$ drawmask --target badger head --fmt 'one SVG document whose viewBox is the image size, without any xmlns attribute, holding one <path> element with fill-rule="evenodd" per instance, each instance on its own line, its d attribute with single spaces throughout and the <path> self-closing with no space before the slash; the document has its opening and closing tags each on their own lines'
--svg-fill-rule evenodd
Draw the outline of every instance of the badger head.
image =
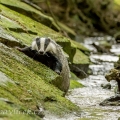
<svg viewBox="0 0 120 120">
<path fill-rule="evenodd" d="M 38 37 L 33 40 L 35 41 L 33 41 L 31 46 L 32 50 L 36 50 L 38 53 L 43 55 L 47 53 L 45 52 L 49 52 L 53 54 L 56 54 L 56 47 L 57 49 L 56 44 L 51 38 L 40 37 L 42 38 Z"/>
</svg>

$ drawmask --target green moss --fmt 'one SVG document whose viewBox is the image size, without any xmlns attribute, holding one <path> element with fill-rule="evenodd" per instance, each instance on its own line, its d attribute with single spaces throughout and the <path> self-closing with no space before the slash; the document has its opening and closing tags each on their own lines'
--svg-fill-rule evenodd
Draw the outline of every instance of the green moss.
<svg viewBox="0 0 120 120">
<path fill-rule="evenodd" d="M 65 37 L 64 37 L 59 33 L 58 33 L 43 25 L 39 22 L 35 21 L 32 19 L 24 15 L 14 11 L 0 4 L 0 8 L 2 9 L 2 13 L 1 11 L 3 17 L 1 17 L 0 25 L 1 25 L 4 30 L 4 35 L 7 34 L 11 35 L 12 36 L 18 40 L 18 41 L 24 43 L 22 44 L 30 45 L 32 40 L 37 36 L 48 36 L 55 40 L 58 43 L 62 46 L 64 51 L 69 55 L 70 61 L 71 62 L 73 62 L 73 58 L 75 54 L 77 48 L 83 51 L 87 51 L 88 53 L 88 49 L 87 49 L 83 46 L 80 44 Z M 13 1 L 14 0 L 8 0 L 9 2 L 2 0 L 3 3 L 10 4 L 10 5 L 14 4 Z M 24 31 L 22 33 L 21 31 L 19 35 L 19 31 L 17 29 L 20 29 Z M 17 1 L 17 4 L 21 4 L 21 2 Z M 10 29 L 10 28 L 14 29 L 14 31 Z M 32 33 L 37 33 L 35 34 L 30 34 Z M 27 4 L 24 5 L 27 6 Z M 31 8 L 30 6 L 29 10 Z M 22 4 L 24 4 L 23 2 Z M 5 28 L 7 29 L 4 29 Z M 29 32 L 30 31 L 32 32 Z"/>
<path fill-rule="evenodd" d="M 120 1 L 118 0 L 114 0 L 116 4 L 120 5 Z"/>
<path fill-rule="evenodd" d="M 23 54 L 13 49 L 9 49 L 3 46 L 1 46 L 0 51 L 1 60 L 0 63 L 0 71 L 6 74 L 13 82 L 13 83 L 8 82 L 7 84 L 6 82 L 6 86 L 0 85 L 0 97 L 8 99 L 19 106 L 25 106 L 26 109 L 32 109 L 33 111 L 33 105 L 35 109 L 37 109 L 36 106 L 39 102 L 40 103 L 44 106 L 46 110 L 48 110 L 52 112 L 54 111 L 56 115 L 62 114 L 60 115 L 66 114 L 66 112 L 70 113 L 72 111 L 77 111 L 80 109 L 79 108 L 68 100 L 67 100 L 63 97 L 62 96 L 63 92 L 62 92 L 53 85 L 48 82 L 50 82 L 58 77 L 58 75 L 51 70 L 45 66 L 29 58 Z M 50 101 L 49 102 L 49 98 L 47 102 L 46 99 L 50 97 Z M 54 101 L 51 102 L 51 99 L 52 100 Z M 15 84 L 18 83 L 20 84 Z M 55 100 L 52 99 L 54 98 Z M 57 109 L 56 107 L 57 105 Z"/>
<path fill-rule="evenodd" d="M 61 91 L 56 87 L 53 85 L 58 85 L 61 79 L 57 74 L 48 68 L 46 66 L 31 59 L 26 56 L 18 51 L 14 49 L 8 48 L 0 44 L 0 71 L 4 73 L 7 77 L 13 81 L 13 83 L 8 82 L 7 81 L 6 86 L 0 85 L 0 96 L 1 98 L 5 98 L 11 101 L 15 104 L 16 108 L 20 107 L 21 108 L 35 110 L 33 109 L 37 109 L 36 106 L 39 103 L 41 103 L 45 109 L 55 114 L 63 116 L 64 114 L 78 111 L 79 113 L 79 107 L 78 107 L 62 96 L 63 92 Z M 30 45 L 33 38 L 37 36 L 48 36 L 55 40 L 62 46 L 64 50 L 70 57 L 71 63 L 73 60 L 74 55 L 76 55 L 76 50 L 77 48 L 83 50 L 81 51 L 86 51 L 88 50 L 74 42 L 73 42 L 69 39 L 65 37 L 44 25 L 39 22 L 36 21 L 29 17 L 26 17 L 25 14 L 20 13 L 15 11 L 14 7 L 20 8 L 21 11 L 23 9 L 30 13 L 34 11 L 34 13 L 41 14 L 39 11 L 24 3 L 17 0 L 17 2 L 13 0 L 0 0 L 0 9 L 3 11 L 0 11 L 1 17 L 0 22 L 1 30 L 2 28 L 0 35 L 1 39 L 4 38 L 9 41 L 10 40 L 14 40 L 23 44 L 24 45 Z M 83 54 L 84 53 L 78 52 L 82 54 L 77 54 L 74 59 L 80 57 L 79 60 L 84 60 L 84 62 L 88 62 L 88 58 Z M 25 116 L 24 115 L 20 117 L 27 117 L 24 119 L 32 119 L 31 116 Z M 6 109 L 14 109 L 9 105 L 5 103 L 5 107 L 11 107 Z M 9 118 L 10 119 L 15 120 L 14 116 L 10 118 L 8 114 Z M 73 84 L 74 86 L 78 86 L 78 84 L 74 83 Z M 13 7 L 12 9 L 8 9 L 12 6 Z M 81 63 L 82 62 L 77 61 L 77 63 Z M 35 114 L 35 119 L 37 119 L 37 117 Z M 6 6 L 9 5 L 9 8 Z M 19 119 L 19 116 L 15 116 L 18 117 Z M 45 15 L 44 18 L 46 17 Z M 23 30 L 21 31 L 18 30 Z"/>
<path fill-rule="evenodd" d="M 89 60 L 90 61 L 88 56 L 87 56 L 80 51 L 81 50 L 76 49 L 76 51 L 73 61 L 74 64 L 89 64 Z M 81 56 L 82 56 L 82 57 L 81 58 Z"/>
<path fill-rule="evenodd" d="M 81 88 L 85 86 L 83 85 L 77 81 L 75 80 L 71 80 L 70 83 L 70 89 L 79 88 Z"/>
<path fill-rule="evenodd" d="M 79 80 L 81 78 L 78 78 L 75 74 L 71 72 L 71 79 L 75 80 Z"/>
<path fill-rule="evenodd" d="M 28 110 L 27 109 L 25 113 L 25 111 L 21 111 L 19 108 L 13 107 L 10 105 L 2 101 L 0 101 L 0 118 L 3 120 L 9 119 L 10 120 L 17 120 L 15 119 L 22 120 L 36 120 L 34 119 L 39 120 L 41 120 L 39 117 L 34 114 L 29 112 L 27 113 Z"/>
<path fill-rule="evenodd" d="M 56 30 L 56 31 L 60 31 L 61 29 L 61 28 L 74 36 L 77 34 L 71 29 L 62 23 L 58 21 L 56 25 L 56 23 L 53 18 L 42 13 L 41 11 L 34 8 L 28 5 L 23 2 L 18 1 L 20 0 L 15 0 L 18 2 L 16 2 L 12 0 L 1 0 L 1 4 L 2 4 L 12 9 L 17 11 L 30 17 L 35 20 L 44 24 L 48 26 L 50 26 Z"/>
<path fill-rule="evenodd" d="M 90 52 L 88 49 L 79 43 L 75 41 L 71 41 L 71 46 L 74 47 L 75 47 L 82 51 Z"/>
<path fill-rule="evenodd" d="M 1 10 L 2 9 L 3 18 L 4 16 L 6 17 L 1 19 L 3 20 L 1 22 L 0 20 L 0 24 L 4 27 L 9 28 L 20 28 L 25 29 L 25 33 L 24 31 L 20 36 L 17 31 L 11 31 L 8 29 L 7 28 L 7 32 L 9 32 L 9 34 L 13 36 L 17 39 L 22 41 L 25 44 L 31 45 L 30 44 L 33 38 L 35 38 L 36 35 L 30 34 L 27 33 L 28 30 L 30 30 L 36 33 L 40 36 L 48 36 L 53 37 L 51 36 L 56 36 L 56 32 L 52 30 L 38 22 L 37 22 L 30 18 L 23 15 L 8 8 L 2 5 L 0 5 Z M 4 22 L 5 18 L 6 19 L 6 21 Z M 41 30 L 43 31 L 40 31 Z"/>
</svg>

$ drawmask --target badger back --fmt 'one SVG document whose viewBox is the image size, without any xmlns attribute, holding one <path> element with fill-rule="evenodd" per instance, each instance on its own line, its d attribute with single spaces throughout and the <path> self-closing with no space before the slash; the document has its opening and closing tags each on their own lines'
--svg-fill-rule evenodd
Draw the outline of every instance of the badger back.
<svg viewBox="0 0 120 120">
<path fill-rule="evenodd" d="M 67 58 L 62 49 L 58 44 L 57 46 L 57 56 L 62 64 L 62 70 L 60 74 L 62 76 L 63 80 L 61 84 L 60 89 L 66 93 L 64 94 L 66 94 L 69 88 L 70 84 L 70 71 Z"/>
</svg>

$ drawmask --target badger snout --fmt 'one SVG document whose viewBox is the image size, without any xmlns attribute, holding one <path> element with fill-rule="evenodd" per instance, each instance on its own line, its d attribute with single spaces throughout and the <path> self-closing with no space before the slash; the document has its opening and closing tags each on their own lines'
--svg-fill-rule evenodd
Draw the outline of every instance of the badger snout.
<svg viewBox="0 0 120 120">
<path fill-rule="evenodd" d="M 39 50 L 38 53 L 42 55 L 46 54 L 45 53 L 45 51 L 41 50 Z"/>
<path fill-rule="evenodd" d="M 44 54 L 44 51 L 42 51 L 38 52 L 42 55 Z"/>
</svg>

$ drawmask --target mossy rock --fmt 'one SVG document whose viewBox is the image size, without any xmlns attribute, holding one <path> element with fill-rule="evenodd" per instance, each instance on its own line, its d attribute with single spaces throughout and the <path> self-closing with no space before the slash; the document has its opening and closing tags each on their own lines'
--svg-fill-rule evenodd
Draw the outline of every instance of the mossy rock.
<svg viewBox="0 0 120 120">
<path fill-rule="evenodd" d="M 84 52 L 82 52 L 78 49 L 77 48 L 73 59 L 73 64 L 89 64 L 90 62 L 89 57 L 84 54 L 82 53 Z M 81 56 L 82 56 L 82 57 L 81 58 Z"/>
<path fill-rule="evenodd" d="M 79 88 L 81 88 L 85 86 L 83 85 L 79 82 L 76 80 L 71 80 L 70 83 L 70 89 Z"/>
<path fill-rule="evenodd" d="M 57 20 L 57 24 L 53 18 L 44 14 L 39 10 L 31 6 L 30 6 L 27 4 L 18 0 L 14 1 L 15 0 L 1 0 L 0 2 L 5 6 L 13 10 L 17 11 L 22 14 L 25 15 L 26 15 L 34 20 L 39 22 L 47 26 L 52 28 L 53 29 L 57 31 L 60 31 L 62 29 L 66 31 L 68 33 L 73 36 L 77 35 L 76 34 L 72 29 L 68 27 L 64 24 L 58 21 Z"/>
<path fill-rule="evenodd" d="M 70 89 L 79 88 L 81 88 L 85 86 L 83 85 L 79 82 L 77 81 L 81 79 L 79 78 L 75 75 L 75 74 L 71 72 L 71 76 L 70 85 Z"/>
<path fill-rule="evenodd" d="M 87 49 L 83 46 L 78 43 L 67 38 L 62 36 L 61 34 L 56 32 L 36 21 L 30 18 L 25 16 L 25 15 L 19 13 L 8 8 L 3 5 L 4 1 L 7 4 L 14 4 L 13 0 L 11 0 L 7 3 L 3 0 L 1 0 L 2 4 L 0 4 L 0 8 L 3 10 L 0 13 L 1 14 L 1 18 L 0 22 L 1 28 L 2 29 L 0 35 L 3 39 L 3 35 L 5 39 L 6 38 L 8 37 L 7 35 L 8 33 L 10 37 L 11 36 L 9 39 L 15 38 L 21 44 L 30 46 L 32 40 L 37 36 L 44 36 L 48 37 L 48 36 L 55 40 L 56 42 L 62 46 L 64 51 L 69 55 L 70 61 L 71 62 L 73 62 L 73 58 L 76 52 L 76 48 L 77 48 L 82 51 L 85 56 L 84 52 L 85 53 L 88 52 L 88 49 Z M 18 1 L 19 5 L 20 3 L 21 5 L 21 2 Z M 23 3 L 22 4 L 25 4 L 26 7 L 26 5 L 27 4 Z M 30 6 L 29 10 L 31 8 Z M 31 24 L 28 24 L 29 23 Z"/>
<path fill-rule="evenodd" d="M 2 44 L 0 44 L 0 54 L 1 58 L 0 63 L 0 71 L 11 81 L 7 81 L 3 83 L 5 84 L 0 84 L 0 94 L 1 98 L 3 98 L 7 99 L 13 103 L 12 107 L 10 107 L 10 109 L 17 109 L 20 105 L 20 108 L 25 108 L 26 110 L 31 109 L 29 110 L 35 111 L 37 108 L 37 104 L 42 104 L 44 108 L 54 114 L 59 115 L 59 114 L 63 116 L 64 115 L 67 113 L 71 113 L 73 111 L 79 111 L 79 107 L 78 107 L 62 96 L 63 93 L 58 88 L 51 84 L 49 83 L 53 80 L 58 79 L 59 76 L 54 72 L 45 66 L 40 63 L 33 60 L 21 53 L 14 49 L 9 49 L 11 48 L 6 47 Z M 8 106 L 7 110 L 9 110 L 9 106 L 10 105 L 6 105 L 6 107 Z M 35 115 L 35 119 L 36 118 L 39 116 Z"/>
<path fill-rule="evenodd" d="M 12 82 L 6 81 L 8 82 L 2 82 L 2 84 L 0 84 L 0 97 L 4 99 L 8 99 L 12 105 L 4 101 L 0 101 L 0 105 L 1 104 L 5 105 L 1 107 L 0 110 L 4 110 L 4 106 L 7 110 L 12 109 L 12 110 L 20 108 L 19 111 L 22 109 L 23 110 L 27 110 L 29 109 L 33 111 L 37 110 L 37 104 L 42 104 L 42 105 L 45 109 L 45 111 L 49 111 L 49 112 L 54 114 L 63 116 L 67 113 L 78 112 L 80 112 L 80 108 L 78 107 L 62 96 L 63 94 L 64 93 L 54 86 L 56 85 L 56 81 L 60 81 L 61 79 L 59 75 L 58 75 L 53 71 L 44 65 L 31 59 L 22 53 L 21 53 L 14 48 L 16 46 L 20 46 L 22 47 L 26 45 L 29 47 L 34 37 L 39 36 L 43 36 L 50 37 L 53 39 L 62 46 L 64 50 L 70 57 L 71 63 L 73 60 L 74 56 L 76 53 L 76 49 L 78 49 L 84 56 L 81 56 L 81 58 L 85 56 L 84 52 L 88 50 L 81 46 L 81 47 L 69 39 L 65 37 L 37 21 L 32 18 L 27 16 L 20 12 L 25 12 L 25 13 L 29 12 L 38 14 L 42 14 L 37 10 L 36 10 L 30 6 L 17 0 L 18 1 L 10 0 L 0 0 L 0 56 L 0 68 L 1 74 L 3 74 Z M 26 114 L 19 117 L 22 119 L 36 119 L 41 119 L 36 114 L 32 116 L 30 115 L 26 115 Z M 9 119 L 14 120 L 15 116 L 11 114 L 11 118 L 8 114 L 5 118 L 5 119 Z M 20 9 L 17 11 L 15 11 L 14 7 L 18 7 Z M 25 8 L 27 12 L 23 11 L 18 11 L 21 10 Z M 15 115 L 18 117 L 20 116 L 19 115 Z M 43 17 L 46 18 L 46 16 Z"/>
<path fill-rule="evenodd" d="M 81 78 L 78 78 L 72 71 L 71 74 L 71 79 L 74 80 L 79 80 Z"/>
</svg>

